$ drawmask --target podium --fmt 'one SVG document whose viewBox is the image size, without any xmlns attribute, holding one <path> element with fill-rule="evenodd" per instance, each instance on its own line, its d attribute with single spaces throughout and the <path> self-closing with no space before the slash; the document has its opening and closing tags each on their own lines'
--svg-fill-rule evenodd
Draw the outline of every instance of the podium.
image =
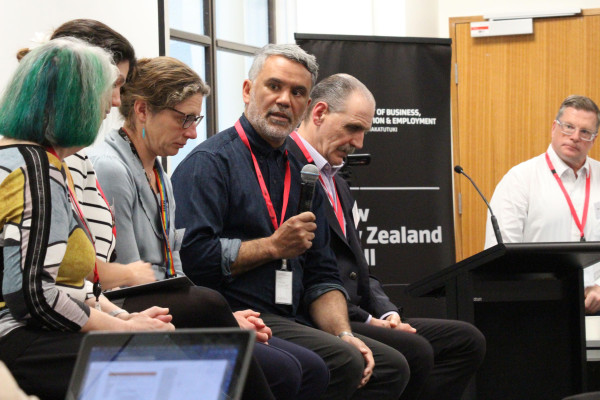
<svg viewBox="0 0 600 400">
<path fill-rule="evenodd" d="M 551 400 L 586 391 L 586 354 L 583 279 L 583 268 L 600 260 L 600 242 L 570 242 L 566 243 L 525 243 L 499 244 L 407 286 L 407 292 L 414 297 L 445 296 L 448 317 L 473 323 L 485 335 L 487 343 L 486 357 L 476 376 L 475 385 L 465 397 L 481 400 Z"/>
</svg>

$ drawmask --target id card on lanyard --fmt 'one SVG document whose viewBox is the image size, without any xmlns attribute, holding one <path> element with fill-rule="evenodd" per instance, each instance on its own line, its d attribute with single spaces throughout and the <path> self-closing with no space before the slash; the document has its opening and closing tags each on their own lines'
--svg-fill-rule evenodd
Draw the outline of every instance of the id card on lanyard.
<svg viewBox="0 0 600 400">
<path fill-rule="evenodd" d="M 275 210 L 263 176 L 256 158 L 252 151 L 248 138 L 239 120 L 235 124 L 235 128 L 240 138 L 251 154 L 256 175 L 274 230 L 277 230 L 284 220 L 290 195 L 291 181 L 291 174 L 289 160 L 286 159 L 286 169 L 284 181 L 284 186 L 283 201 L 280 220 L 278 223 Z M 283 259 L 281 263 L 281 269 L 276 270 L 275 283 L 275 304 L 292 305 L 293 273 L 287 266 L 287 260 Z M 287 157 L 287 149 L 285 153 Z"/>
</svg>

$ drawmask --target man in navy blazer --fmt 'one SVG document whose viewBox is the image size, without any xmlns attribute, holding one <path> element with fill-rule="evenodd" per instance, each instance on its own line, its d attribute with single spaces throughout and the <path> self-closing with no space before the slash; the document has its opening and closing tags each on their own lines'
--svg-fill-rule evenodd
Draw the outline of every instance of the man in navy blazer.
<svg viewBox="0 0 600 400">
<path fill-rule="evenodd" d="M 460 321 L 417 318 L 403 319 L 398 307 L 391 302 L 379 281 L 371 275 L 361 245 L 352 210 L 355 202 L 347 183 L 335 173 L 343 166 L 345 157 L 362 147 L 365 133 L 370 129 L 375 109 L 375 101 L 370 91 L 358 79 L 346 74 L 336 74 L 325 79 L 315 86 L 311 93 L 311 103 L 298 130 L 287 139 L 288 150 L 305 163 L 314 163 L 320 170 L 319 180 L 329 199 L 325 204 L 327 219 L 330 226 L 331 246 L 335 253 L 343 284 L 349 295 L 348 310 L 353 330 L 392 347 L 404 354 L 409 363 L 411 375 L 409 383 L 400 399 L 460 399 L 467 385 L 481 363 L 485 353 L 485 338 L 473 325 Z"/>
</svg>

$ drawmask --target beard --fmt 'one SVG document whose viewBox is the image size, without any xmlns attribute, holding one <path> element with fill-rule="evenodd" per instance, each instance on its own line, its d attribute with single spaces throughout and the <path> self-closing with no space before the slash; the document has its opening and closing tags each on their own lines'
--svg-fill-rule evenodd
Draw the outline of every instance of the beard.
<svg viewBox="0 0 600 400">
<path fill-rule="evenodd" d="M 293 116 L 289 110 L 283 107 L 276 105 L 271 107 L 263 116 L 257 106 L 252 94 L 251 100 L 248 104 L 246 112 L 246 116 L 248 120 L 258 133 L 267 140 L 271 140 L 277 142 L 283 141 L 295 128 L 298 121 L 294 120 Z M 280 117 L 284 116 L 287 118 L 287 122 L 281 121 L 275 121 L 268 118 L 273 114 L 274 114 Z"/>
</svg>

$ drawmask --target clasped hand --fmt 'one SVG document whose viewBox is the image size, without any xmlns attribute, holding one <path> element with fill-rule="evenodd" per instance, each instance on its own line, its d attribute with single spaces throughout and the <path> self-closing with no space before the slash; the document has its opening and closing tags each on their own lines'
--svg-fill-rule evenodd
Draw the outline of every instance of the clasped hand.
<svg viewBox="0 0 600 400">
<path fill-rule="evenodd" d="M 263 321 L 260 317 L 260 313 L 249 309 L 245 310 L 239 311 L 233 313 L 241 329 L 254 330 L 256 333 L 256 341 L 267 344 L 272 335 L 272 331 Z"/>
<path fill-rule="evenodd" d="M 132 313 L 124 315 L 121 319 L 128 321 L 132 330 L 167 330 L 165 331 L 175 330 L 175 326 L 171 323 L 172 317 L 169 313 L 169 308 L 154 306 L 138 313 Z"/>
</svg>

